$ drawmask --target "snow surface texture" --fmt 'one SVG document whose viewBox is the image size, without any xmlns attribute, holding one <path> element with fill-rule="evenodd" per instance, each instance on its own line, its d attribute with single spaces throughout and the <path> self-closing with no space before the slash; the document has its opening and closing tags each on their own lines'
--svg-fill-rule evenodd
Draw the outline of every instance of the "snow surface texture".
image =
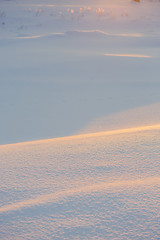
<svg viewBox="0 0 160 240">
<path fill-rule="evenodd" d="M 96 239 L 159 239 L 160 235 L 159 218 L 159 209 L 160 167 L 159 159 L 160 125 L 154 125 L 151 127 L 131 128 L 118 131 L 103 132 L 95 134 L 88 134 L 27 143 L 23 143 L 0 146 L 1 170 L 1 203 L 0 212 L 2 220 L 1 233 L 1 239 Z"/>
<path fill-rule="evenodd" d="M 0 164 L 1 170 L 0 181 L 1 185 L 0 200 L 0 238 L 4 240 L 12 240 L 33 239 L 37 240 L 56 239 L 113 239 L 160 240 L 160 229 L 159 224 L 160 214 L 159 203 L 160 195 L 159 191 L 160 187 L 160 86 L 160 2 L 156 0 L 150 1 L 144 0 L 139 3 L 125 0 L 119 1 L 100 0 L 74 1 L 11 0 L 11 1 L 0 0 Z"/>
</svg>

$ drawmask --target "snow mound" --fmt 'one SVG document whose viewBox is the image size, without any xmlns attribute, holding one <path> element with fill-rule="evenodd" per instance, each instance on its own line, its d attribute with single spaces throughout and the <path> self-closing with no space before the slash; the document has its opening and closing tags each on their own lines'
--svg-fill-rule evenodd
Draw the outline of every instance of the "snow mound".
<svg viewBox="0 0 160 240">
<path fill-rule="evenodd" d="M 82 135 L 48 140 L 23 143 L 0 146 L 1 172 L 1 199 L 0 216 L 5 222 L 1 228 L 1 235 L 2 239 L 79 239 L 122 239 L 158 239 L 159 233 L 159 218 L 157 210 L 158 205 L 160 181 L 159 160 L 160 125 L 154 126 L 143 127 L 125 130 L 121 129 L 116 132 Z"/>
</svg>

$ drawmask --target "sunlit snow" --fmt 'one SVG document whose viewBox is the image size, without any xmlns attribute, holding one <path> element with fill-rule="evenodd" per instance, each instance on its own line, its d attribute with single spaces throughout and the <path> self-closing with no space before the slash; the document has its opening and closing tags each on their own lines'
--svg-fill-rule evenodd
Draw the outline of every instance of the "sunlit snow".
<svg viewBox="0 0 160 240">
<path fill-rule="evenodd" d="M 1 169 L 0 182 L 1 186 L 0 197 L 0 239 L 7 240 L 87 239 L 128 240 L 160 240 L 160 228 L 159 224 L 160 214 L 159 204 L 160 192 L 160 77 L 160 2 L 156 0 L 142 0 L 138 1 L 126 0 L 84 0 L 75 0 L 34 0 L 0 0 L 0 165 Z"/>
</svg>

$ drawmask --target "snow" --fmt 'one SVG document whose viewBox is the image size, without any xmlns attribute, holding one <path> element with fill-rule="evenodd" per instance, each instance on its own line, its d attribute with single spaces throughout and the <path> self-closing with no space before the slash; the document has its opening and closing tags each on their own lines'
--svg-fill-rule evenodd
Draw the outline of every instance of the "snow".
<svg viewBox="0 0 160 240">
<path fill-rule="evenodd" d="M 95 134 L 85 134 L 68 137 L 7 145 L 0 146 L 1 170 L 1 202 L 0 213 L 2 217 L 2 222 L 1 233 L 2 239 L 100 239 L 158 239 L 160 234 L 159 223 L 159 190 L 160 184 L 159 167 L 159 158 L 160 124 L 151 127 L 131 128 L 118 131 L 103 132 Z"/>
<path fill-rule="evenodd" d="M 160 48 L 160 2 L 155 0 L 151 1 L 145 0 L 138 2 L 123 0 L 106 1 L 84 0 L 51 1 L 1 0 L 0 5 L 0 158 L 1 170 L 0 217 L 1 221 L 0 238 L 5 240 L 12 239 L 120 239 L 159 239 L 160 235 L 159 220 L 159 198 L 160 168 L 159 164 L 160 120 L 160 82 L 159 78 Z"/>
</svg>

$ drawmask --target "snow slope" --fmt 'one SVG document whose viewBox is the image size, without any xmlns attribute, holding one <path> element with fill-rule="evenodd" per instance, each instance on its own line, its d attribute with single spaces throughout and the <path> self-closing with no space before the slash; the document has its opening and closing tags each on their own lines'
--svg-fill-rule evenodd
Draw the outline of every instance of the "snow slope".
<svg viewBox="0 0 160 240">
<path fill-rule="evenodd" d="M 160 234 L 159 221 L 159 199 L 160 175 L 159 157 L 160 125 L 153 125 L 147 127 L 133 128 L 117 130 L 108 132 L 101 132 L 94 134 L 86 134 L 54 139 L 0 146 L 1 172 L 1 202 L 0 213 L 2 226 L 1 227 L 1 239 L 96 239 L 159 239 Z"/>
</svg>

